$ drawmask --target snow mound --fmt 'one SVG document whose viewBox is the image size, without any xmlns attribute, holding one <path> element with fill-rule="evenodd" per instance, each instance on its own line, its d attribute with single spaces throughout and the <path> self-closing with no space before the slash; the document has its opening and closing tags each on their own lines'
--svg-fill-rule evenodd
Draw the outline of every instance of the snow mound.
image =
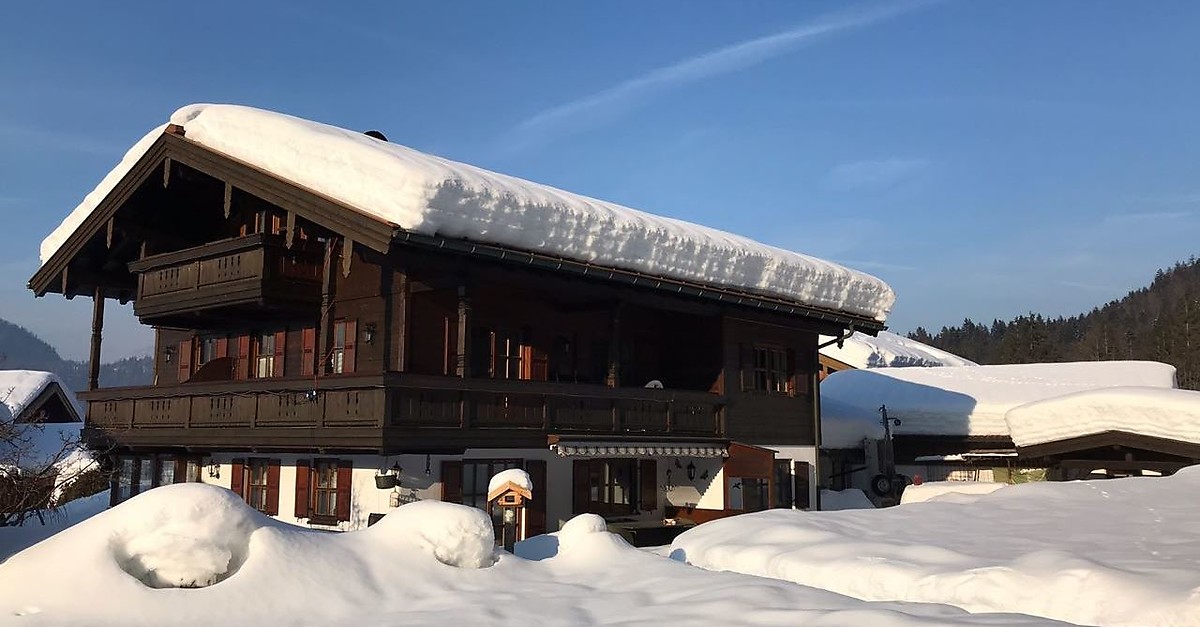
<svg viewBox="0 0 1200 627">
<path fill-rule="evenodd" d="M 821 490 L 821 511 L 835 511 L 861 509 L 875 509 L 874 505 L 863 491 L 859 489 L 847 489 L 842 491 L 826 490 Z"/>
<path fill-rule="evenodd" d="M 919 503 L 933 500 L 940 501 L 952 501 L 958 503 L 967 503 L 974 502 L 978 496 L 990 494 L 1007 486 L 1008 484 L 997 482 L 955 481 L 925 482 L 919 485 L 910 485 L 905 488 L 901 497 L 901 504 Z"/>
<path fill-rule="evenodd" d="M 517 468 L 513 468 L 499 472 L 490 479 L 487 492 L 489 495 L 502 486 L 510 482 L 532 493 L 533 489 L 532 481 L 529 475 L 525 470 Z"/>
<path fill-rule="evenodd" d="M 900 601 L 950 604 L 972 612 L 1011 611 L 1090 625 L 1200 626 L 1200 525 L 1200 502 L 1187 496 L 1200 492 L 1200 467 L 1190 467 L 1171 477 L 1061 483 L 1045 482 L 1013 485 L 963 504 L 936 499 L 919 505 L 870 510 L 815 513 L 773 510 L 714 521 L 692 528 L 677 538 L 670 549 L 697 567 L 776 578 L 818 587 L 869 601 Z"/>
<path fill-rule="evenodd" d="M 1200 391 L 1129 386 L 1079 392 L 1019 406 L 1008 411 L 1005 418 L 1016 446 L 1028 446 L 1109 431 L 1122 431 L 1147 436 L 1200 444 Z"/>
<path fill-rule="evenodd" d="M 875 338 L 861 333 L 856 333 L 843 341 L 842 348 L 833 343 L 820 349 L 821 354 L 839 361 L 857 369 L 897 367 L 975 366 L 979 364 L 945 351 L 891 332 L 881 331 Z M 821 336 L 820 343 L 826 343 L 836 338 L 830 336 Z"/>
<path fill-rule="evenodd" d="M 903 423 L 892 430 L 897 434 L 1007 436 L 1009 432 L 1005 416 L 1009 410 L 1024 404 L 1082 391 L 1130 385 L 1170 389 L 1175 387 L 1175 368 L 1167 364 L 1143 361 L 1109 361 L 926 368 L 889 368 L 839 371 L 829 376 L 820 385 L 823 407 L 827 400 L 865 412 L 873 412 L 885 404 L 892 418 L 900 419 Z"/>
<path fill-rule="evenodd" d="M 875 277 L 826 261 L 765 245 L 737 235 L 628 208 L 426 154 L 356 132 L 269 111 L 234 105 L 196 104 L 176 110 L 170 122 L 184 127 L 187 139 L 332 198 L 349 207 L 395 227 L 425 235 L 467 239 L 664 277 L 741 289 L 884 321 L 896 297 L 890 286 Z M 48 260 L 162 132 L 161 127 L 145 136 L 41 245 L 41 260 Z"/>
<path fill-rule="evenodd" d="M 403 505 L 387 515 L 364 533 L 374 537 L 387 536 L 391 541 L 406 543 L 430 555 L 443 564 L 461 568 L 485 568 L 495 563 L 495 541 L 492 523 L 486 513 L 476 508 L 447 502 L 424 500 Z"/>
</svg>

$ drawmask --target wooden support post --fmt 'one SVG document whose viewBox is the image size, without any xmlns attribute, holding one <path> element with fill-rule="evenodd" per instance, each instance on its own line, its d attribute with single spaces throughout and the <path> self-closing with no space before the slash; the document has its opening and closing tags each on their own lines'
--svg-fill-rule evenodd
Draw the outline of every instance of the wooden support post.
<svg viewBox="0 0 1200 627">
<path fill-rule="evenodd" d="M 319 336 L 318 349 L 316 372 L 323 375 L 328 374 L 330 369 L 329 356 L 332 341 L 333 329 L 333 318 L 331 314 L 333 299 L 335 266 L 333 258 L 335 247 L 334 239 L 330 238 L 326 242 L 322 274 L 322 289 L 318 332 Z"/>
<path fill-rule="evenodd" d="M 621 303 L 617 302 L 611 310 L 610 329 L 610 338 L 608 354 L 608 369 L 606 377 L 606 382 L 609 387 L 614 388 L 620 387 L 621 377 L 620 369 L 621 347 L 620 319 L 621 313 Z"/>
<path fill-rule="evenodd" d="M 114 231 L 114 218 L 109 218 L 106 224 L 106 248 L 110 249 L 112 248 Z"/>
<path fill-rule="evenodd" d="M 470 357 L 471 307 L 466 285 L 460 285 L 458 289 L 458 316 L 457 320 L 455 374 L 462 379 L 469 376 Z"/>
<path fill-rule="evenodd" d="M 395 370 L 402 372 L 408 372 L 409 344 L 410 331 L 409 326 L 411 318 L 411 283 L 407 272 L 403 271 L 399 275 L 398 295 L 399 301 L 394 304 L 396 311 L 394 323 L 396 327 L 394 352 L 395 358 Z"/>
<path fill-rule="evenodd" d="M 382 328 L 378 330 L 380 336 L 375 341 L 381 342 L 381 356 L 382 370 L 386 372 L 392 369 L 393 342 L 394 328 L 394 308 L 395 296 L 393 288 L 395 281 L 395 273 L 391 263 L 385 260 L 380 268 L 380 277 L 379 288 L 383 301 Z"/>
<path fill-rule="evenodd" d="M 104 314 L 104 296 L 102 287 L 96 286 L 93 297 L 94 301 L 88 383 L 88 390 L 95 390 L 99 388 L 99 377 L 101 354 L 102 333 Z"/>
</svg>

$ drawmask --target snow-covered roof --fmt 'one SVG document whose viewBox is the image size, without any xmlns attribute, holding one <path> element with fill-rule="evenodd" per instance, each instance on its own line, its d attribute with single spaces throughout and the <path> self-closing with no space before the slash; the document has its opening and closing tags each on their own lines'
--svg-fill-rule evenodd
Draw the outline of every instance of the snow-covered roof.
<svg viewBox="0 0 1200 627">
<path fill-rule="evenodd" d="M 876 410 L 846 403 L 837 399 L 827 398 L 823 395 L 821 406 L 821 449 L 856 449 L 862 447 L 864 440 L 879 440 L 884 438 L 884 431 L 881 421 L 881 416 Z"/>
<path fill-rule="evenodd" d="M 860 333 L 856 333 L 845 340 L 840 348 L 835 343 L 820 349 L 820 354 L 859 369 L 893 367 L 976 366 L 976 363 L 935 347 L 886 331 L 881 331 L 876 338 Z M 821 336 L 820 342 L 823 344 L 836 338 L 829 336 Z"/>
<path fill-rule="evenodd" d="M 876 410 L 882 405 L 887 405 L 889 417 L 901 420 L 901 425 L 894 428 L 896 434 L 997 436 L 1009 435 L 1006 413 L 1017 406 L 1080 391 L 1122 386 L 1141 386 L 1166 389 L 1175 388 L 1175 368 L 1167 364 L 1141 361 L 1109 361 L 1061 363 L 996 365 L 931 368 L 896 368 L 840 371 L 828 376 L 820 385 L 823 408 L 839 403 L 863 412 Z M 828 420 L 837 420 L 837 414 L 822 420 L 823 430 Z"/>
<path fill-rule="evenodd" d="M 75 403 L 71 393 L 59 377 L 50 372 L 25 370 L 0 370 L 0 421 L 20 417 L 25 411 L 30 403 L 39 397 L 49 385 L 56 383 L 68 397 L 69 402 Z"/>
<path fill-rule="evenodd" d="M 1083 391 L 1022 405 L 1007 411 L 1006 421 L 1016 446 L 1028 446 L 1110 431 L 1117 431 L 1200 444 L 1200 392 L 1156 387 L 1134 387 L 1130 386 Z"/>
<path fill-rule="evenodd" d="M 467 239 L 653 275 L 745 290 L 883 321 L 896 298 L 890 286 L 872 276 L 823 260 L 755 242 L 747 238 L 675 219 L 658 216 L 430 155 L 356 132 L 273 112 L 241 106 L 197 104 L 178 109 L 169 121 L 183 127 L 187 140 L 248 163 L 295 184 L 327 196 L 351 208 L 393 226 L 424 235 Z M 163 126 L 146 135 L 41 245 L 41 259 L 46 262 L 161 135 Z"/>
</svg>

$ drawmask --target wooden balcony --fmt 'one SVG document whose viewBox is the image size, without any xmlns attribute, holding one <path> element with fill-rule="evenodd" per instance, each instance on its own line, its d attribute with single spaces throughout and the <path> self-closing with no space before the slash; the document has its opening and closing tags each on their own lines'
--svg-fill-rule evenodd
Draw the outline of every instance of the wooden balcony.
<svg viewBox="0 0 1200 627">
<path fill-rule="evenodd" d="M 130 271 L 138 274 L 138 294 L 134 304 L 134 313 L 146 324 L 169 324 L 171 316 L 192 315 L 218 309 L 243 308 L 277 310 L 318 306 L 320 301 L 322 258 L 319 250 L 298 241 L 292 249 L 287 248 L 281 236 L 255 234 L 164 254 L 149 256 L 129 264 Z"/>
<path fill-rule="evenodd" d="M 110 388 L 80 394 L 88 406 L 86 436 L 97 443 L 133 447 L 186 447 L 195 449 L 314 450 L 354 450 L 387 453 L 472 447 L 517 447 L 544 446 L 548 435 L 597 435 L 623 437 L 724 437 L 724 398 L 704 392 L 631 388 L 612 389 L 601 386 L 420 376 L 391 373 L 386 375 L 322 377 L 315 382 L 310 378 L 187 384 L 171 387 Z"/>
</svg>

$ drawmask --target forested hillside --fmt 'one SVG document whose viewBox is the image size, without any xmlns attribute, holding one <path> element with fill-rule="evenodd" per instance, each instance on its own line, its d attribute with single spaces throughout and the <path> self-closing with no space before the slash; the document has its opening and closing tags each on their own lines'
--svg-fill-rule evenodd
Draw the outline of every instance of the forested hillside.
<svg viewBox="0 0 1200 627">
<path fill-rule="evenodd" d="M 1130 359 L 1156 360 L 1177 366 L 1179 387 L 1200 390 L 1200 261 L 1194 257 L 1167 270 L 1159 270 L 1150 286 L 1133 291 L 1122 299 L 1110 302 L 1085 314 L 1051 319 L 1035 313 L 1025 314 L 1007 322 L 996 320 L 983 325 L 966 318 L 960 326 L 944 327 L 935 335 L 920 327 L 908 336 L 983 364 Z"/>
<path fill-rule="evenodd" d="M 86 389 L 87 379 L 87 365 L 83 362 L 63 359 L 50 345 L 24 328 L 0 318 L 0 369 L 22 369 L 50 371 L 58 374 L 71 389 L 77 391 Z M 110 387 L 151 384 L 153 364 L 149 356 L 128 358 L 102 365 L 99 382 L 103 386 Z"/>
</svg>

